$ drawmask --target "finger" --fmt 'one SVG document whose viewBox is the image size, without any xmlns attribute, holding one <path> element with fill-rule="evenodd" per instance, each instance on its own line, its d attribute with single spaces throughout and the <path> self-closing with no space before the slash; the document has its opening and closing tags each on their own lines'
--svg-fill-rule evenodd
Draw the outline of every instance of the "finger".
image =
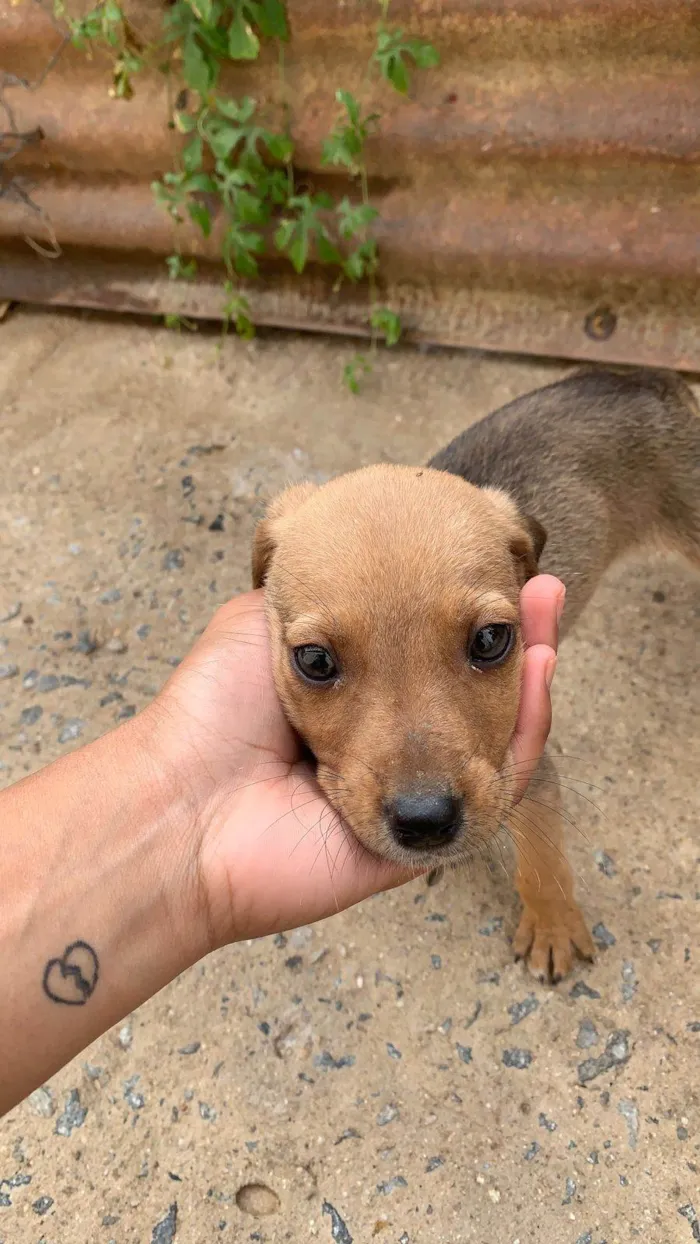
<svg viewBox="0 0 700 1244">
<path fill-rule="evenodd" d="M 516 777 L 515 797 L 517 802 L 523 796 L 530 778 L 539 764 L 550 730 L 552 717 L 550 689 L 556 666 L 556 651 L 552 646 L 539 643 L 528 649 L 524 658 L 520 704 L 512 745 Z"/>
<path fill-rule="evenodd" d="M 547 644 L 556 651 L 558 643 L 558 628 L 565 602 L 565 588 L 561 581 L 553 576 L 542 574 L 534 577 L 525 584 L 520 594 L 520 611 L 523 640 L 526 648 L 539 644 Z"/>
</svg>

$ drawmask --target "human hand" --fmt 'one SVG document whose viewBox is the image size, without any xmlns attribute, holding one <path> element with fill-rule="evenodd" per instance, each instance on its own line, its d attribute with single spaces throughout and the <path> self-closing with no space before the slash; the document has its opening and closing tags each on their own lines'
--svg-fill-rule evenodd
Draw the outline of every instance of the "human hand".
<svg viewBox="0 0 700 1244">
<path fill-rule="evenodd" d="M 317 920 L 350 906 L 379 891 L 399 885 L 415 875 L 369 853 L 352 834 L 320 790 L 311 767 L 303 760 L 298 739 L 284 717 L 273 683 L 262 592 L 253 592 L 235 599 L 222 607 L 152 706 L 154 746 L 160 761 L 177 785 L 196 825 L 191 841 L 206 949 L 235 940 L 263 935 Z M 544 748 L 551 722 L 550 686 L 556 660 L 558 623 L 564 600 L 564 586 L 552 576 L 540 575 L 526 583 L 521 595 L 521 620 L 526 648 L 519 713 L 512 744 L 512 771 L 517 773 L 516 798 L 521 798 Z"/>
</svg>

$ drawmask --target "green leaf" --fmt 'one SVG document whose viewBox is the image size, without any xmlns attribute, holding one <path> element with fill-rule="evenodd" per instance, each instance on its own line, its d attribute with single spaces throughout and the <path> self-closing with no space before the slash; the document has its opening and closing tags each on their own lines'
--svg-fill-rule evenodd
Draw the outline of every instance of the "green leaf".
<svg viewBox="0 0 700 1244">
<path fill-rule="evenodd" d="M 378 210 L 369 204 L 352 204 L 348 198 L 344 197 L 336 206 L 339 223 L 339 232 L 341 237 L 347 240 L 364 232 L 379 215 Z"/>
<path fill-rule="evenodd" d="M 198 134 L 185 146 L 182 152 L 182 160 L 184 169 L 188 173 L 192 173 L 201 168 L 203 155 L 203 140 Z"/>
<path fill-rule="evenodd" d="M 206 25 L 214 25 L 216 20 L 214 0 L 188 0 L 188 4 L 197 18 Z"/>
<path fill-rule="evenodd" d="M 190 193 L 198 192 L 201 193 L 215 193 L 217 189 L 217 185 L 215 181 L 209 174 L 202 172 L 195 172 L 191 174 L 181 175 L 184 179 L 182 185 L 185 190 Z"/>
<path fill-rule="evenodd" d="M 200 229 L 204 237 L 209 237 L 211 232 L 211 218 L 209 210 L 202 204 L 195 201 L 192 201 L 187 204 L 187 210 L 189 215 L 192 220 Z"/>
<path fill-rule="evenodd" d="M 319 259 L 324 263 L 341 266 L 343 265 L 343 260 L 338 250 L 325 230 L 318 234 L 317 241 L 317 247 Z"/>
<path fill-rule="evenodd" d="M 400 93 L 405 94 L 409 90 L 410 79 L 405 57 L 410 57 L 418 68 L 429 68 L 439 64 L 439 55 L 433 45 L 421 40 L 404 40 L 402 29 L 389 30 L 384 28 L 379 33 L 373 59 L 378 65 L 381 73 Z"/>
<path fill-rule="evenodd" d="M 277 248 L 280 252 L 286 252 L 296 229 L 297 225 L 296 221 L 289 219 L 285 219 L 280 224 L 275 232 L 274 241 Z"/>
<path fill-rule="evenodd" d="M 401 321 L 399 316 L 386 307 L 376 307 L 371 310 L 370 321 L 371 327 L 381 333 L 388 347 L 396 345 L 400 339 L 402 331 Z"/>
<path fill-rule="evenodd" d="M 185 262 L 179 254 L 169 256 L 166 260 L 166 264 L 169 273 L 170 279 L 175 280 L 181 279 L 189 281 L 194 280 L 197 272 L 197 267 L 196 260 L 192 259 Z"/>
<path fill-rule="evenodd" d="M 345 260 L 344 269 L 345 273 L 351 280 L 356 281 L 375 271 L 378 261 L 376 240 L 370 237 L 360 244 Z"/>
<path fill-rule="evenodd" d="M 241 188 L 236 195 L 236 201 L 237 216 L 241 223 L 261 225 L 265 224 L 269 218 L 270 210 L 268 204 L 257 194 Z"/>
<path fill-rule="evenodd" d="M 197 127 L 197 118 L 184 112 L 175 112 L 175 127 L 179 133 L 185 134 L 193 132 Z"/>
<path fill-rule="evenodd" d="M 216 71 L 193 35 L 189 34 L 185 39 L 183 45 L 183 76 L 187 85 L 198 92 L 201 96 L 205 97 L 213 85 L 216 77 Z"/>
<path fill-rule="evenodd" d="M 293 152 L 293 142 L 287 135 L 283 134 L 265 133 L 264 140 L 266 146 L 271 156 L 282 163 L 289 163 Z"/>
<path fill-rule="evenodd" d="M 240 126 L 221 125 L 215 129 L 211 128 L 205 131 L 208 143 L 215 157 L 224 160 L 232 153 L 244 137 L 244 132 Z"/>
<path fill-rule="evenodd" d="M 391 56 L 386 63 L 386 77 L 399 93 L 406 94 L 409 88 L 410 80 L 407 68 L 401 56 Z"/>
<path fill-rule="evenodd" d="M 219 96 L 216 100 L 216 108 L 223 115 L 242 124 L 244 124 L 252 118 L 256 110 L 256 104 L 255 100 L 247 96 L 240 100 L 226 98 Z"/>
<path fill-rule="evenodd" d="M 345 367 L 343 371 L 343 376 L 345 383 L 352 393 L 358 394 L 360 390 L 360 377 L 370 373 L 372 369 L 365 356 L 357 353 Z"/>
<path fill-rule="evenodd" d="M 285 7 L 281 0 L 261 0 L 256 6 L 258 10 L 257 23 L 263 35 L 267 37 L 286 40 L 289 35 Z"/>
<path fill-rule="evenodd" d="M 343 105 L 353 126 L 357 127 L 360 123 L 360 105 L 356 98 L 349 92 L 341 89 L 336 91 L 336 100 Z"/>
<path fill-rule="evenodd" d="M 237 13 L 229 27 L 228 38 L 228 55 L 233 59 L 252 60 L 257 58 L 261 46 L 258 38 L 251 26 L 245 19 L 241 13 Z"/>
<path fill-rule="evenodd" d="M 308 234 L 304 231 L 300 231 L 292 240 L 286 249 L 289 259 L 298 275 L 304 271 L 308 258 L 309 246 Z"/>
<path fill-rule="evenodd" d="M 417 40 L 412 40 L 407 45 L 407 50 L 414 60 L 418 68 L 424 69 L 431 68 L 438 66 L 440 62 L 440 57 L 436 48 L 429 43 Z"/>
</svg>

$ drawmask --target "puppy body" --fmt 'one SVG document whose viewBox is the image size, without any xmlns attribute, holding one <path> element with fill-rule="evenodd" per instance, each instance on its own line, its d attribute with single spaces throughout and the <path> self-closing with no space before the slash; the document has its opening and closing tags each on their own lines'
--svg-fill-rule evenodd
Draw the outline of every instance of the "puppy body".
<svg viewBox="0 0 700 1244">
<path fill-rule="evenodd" d="M 539 570 L 558 576 L 568 587 L 564 626 L 570 628 L 592 595 L 606 567 L 638 544 L 657 542 L 676 549 L 700 567 L 700 426 L 697 406 L 689 388 L 677 376 L 648 370 L 624 374 L 611 371 L 582 371 L 552 385 L 519 398 L 469 428 L 431 459 L 431 467 L 457 474 L 476 485 L 501 487 L 515 500 L 522 512 L 536 516 L 548 535 Z"/>
<path fill-rule="evenodd" d="M 328 797 L 369 850 L 424 868 L 465 859 L 507 825 L 517 849 L 517 883 L 525 907 L 514 945 L 538 977 L 560 977 L 571 967 L 573 947 L 590 956 L 593 946 L 574 898 L 571 874 L 561 847 L 562 827 L 550 759 L 538 777 L 553 794 L 526 811 L 514 808 L 510 744 L 518 707 L 522 652 L 518 628 L 518 599 L 522 584 L 540 568 L 561 577 L 567 587 L 566 624 L 574 622 L 609 564 L 639 542 L 655 540 L 679 550 L 700 566 L 700 421 L 691 393 L 680 381 L 661 373 L 605 372 L 581 373 L 511 403 L 461 434 L 425 468 L 377 466 L 350 473 L 323 486 L 301 485 L 277 497 L 256 532 L 253 554 L 254 583 L 265 584 L 276 682 L 287 715 L 317 757 L 319 781 Z M 498 663 L 477 663 L 474 644 L 503 632 L 513 640 Z M 319 684 L 302 675 L 298 654 L 324 652 L 331 674 Z"/>
</svg>

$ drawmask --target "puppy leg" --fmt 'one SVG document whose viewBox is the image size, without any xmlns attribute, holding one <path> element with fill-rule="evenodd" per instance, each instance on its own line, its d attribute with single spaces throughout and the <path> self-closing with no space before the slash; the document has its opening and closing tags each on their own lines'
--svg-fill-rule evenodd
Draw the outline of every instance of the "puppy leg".
<svg viewBox="0 0 700 1244">
<path fill-rule="evenodd" d="M 579 907 L 574 898 L 572 873 L 563 849 L 563 823 L 560 792 L 554 766 L 545 754 L 528 794 L 512 812 L 509 822 L 517 853 L 516 885 L 524 905 L 520 923 L 513 942 L 516 958 L 526 958 L 530 971 L 539 981 L 556 983 L 573 968 L 575 951 L 588 960 L 594 959 L 595 948 Z M 536 779 L 547 778 L 544 783 Z"/>
</svg>

